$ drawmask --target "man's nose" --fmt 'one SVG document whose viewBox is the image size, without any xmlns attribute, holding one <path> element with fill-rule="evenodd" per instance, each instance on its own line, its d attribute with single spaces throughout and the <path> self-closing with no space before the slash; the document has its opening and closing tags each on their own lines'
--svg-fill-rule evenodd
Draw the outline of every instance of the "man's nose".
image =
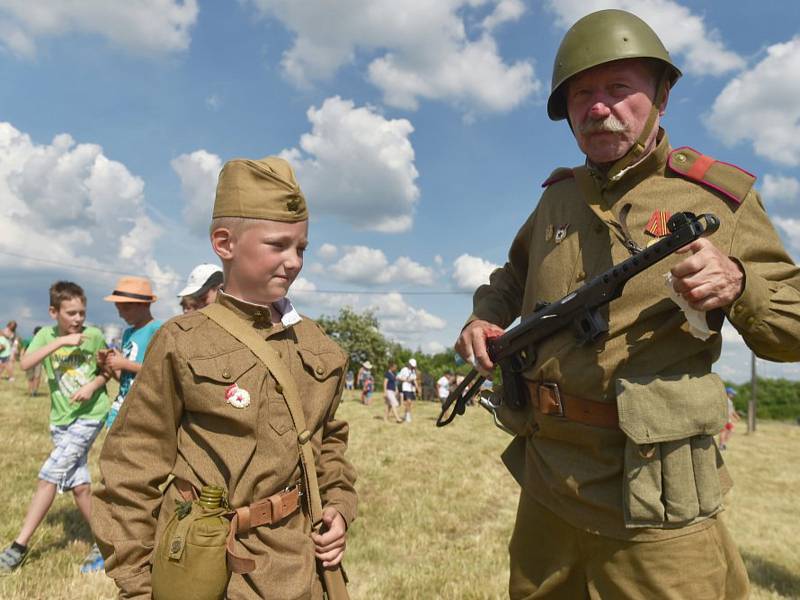
<svg viewBox="0 0 800 600">
<path fill-rule="evenodd" d="M 607 118 L 611 113 L 611 109 L 608 103 L 607 103 L 602 99 L 595 99 L 591 106 L 589 110 L 589 114 L 590 118 L 597 120 L 601 120 Z"/>
</svg>

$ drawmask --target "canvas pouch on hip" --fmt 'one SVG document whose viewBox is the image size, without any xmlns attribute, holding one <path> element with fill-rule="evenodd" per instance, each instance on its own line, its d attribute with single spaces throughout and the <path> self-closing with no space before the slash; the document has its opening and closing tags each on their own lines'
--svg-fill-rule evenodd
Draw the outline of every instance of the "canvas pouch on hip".
<svg viewBox="0 0 800 600">
<path fill-rule="evenodd" d="M 722 461 L 713 438 L 725 425 L 727 418 L 727 403 L 723 382 L 716 374 L 707 374 L 702 376 L 648 377 L 617 380 L 617 399 L 620 427 L 627 437 L 624 456 L 623 497 L 626 528 L 682 526 L 717 513 L 722 509 L 722 496 L 727 491 L 720 482 Z M 728 482 L 727 473 L 722 473 L 723 478 Z"/>
<path fill-rule="evenodd" d="M 153 556 L 151 580 L 154 600 L 180 600 L 188 598 L 195 600 L 221 600 L 224 596 L 230 575 L 226 558 L 226 543 L 231 524 L 226 515 L 230 512 L 222 507 L 211 509 L 205 508 L 195 501 L 183 504 L 170 518 Z"/>
</svg>

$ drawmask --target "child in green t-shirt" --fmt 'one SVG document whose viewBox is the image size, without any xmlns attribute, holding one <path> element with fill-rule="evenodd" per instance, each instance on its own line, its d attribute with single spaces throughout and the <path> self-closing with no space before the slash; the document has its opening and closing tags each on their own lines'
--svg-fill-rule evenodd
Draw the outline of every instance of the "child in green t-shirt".
<svg viewBox="0 0 800 600">
<path fill-rule="evenodd" d="M 91 503 L 90 477 L 87 462 L 89 450 L 100 431 L 109 408 L 109 399 L 105 391 L 106 376 L 98 371 L 97 351 L 106 347 L 102 333 L 95 327 L 84 327 L 86 312 L 86 297 L 81 287 L 72 282 L 58 281 L 51 286 L 49 314 L 57 325 L 42 328 L 31 341 L 21 361 L 21 368 L 28 369 L 41 362 L 48 381 L 51 400 L 50 431 L 54 447 L 38 474 L 38 483 L 20 531 L 13 543 L 0 554 L 0 574 L 8 573 L 21 566 L 28 553 L 27 545 L 34 532 L 49 511 L 57 491 L 72 490 L 76 504 L 84 518 L 89 522 Z"/>
</svg>

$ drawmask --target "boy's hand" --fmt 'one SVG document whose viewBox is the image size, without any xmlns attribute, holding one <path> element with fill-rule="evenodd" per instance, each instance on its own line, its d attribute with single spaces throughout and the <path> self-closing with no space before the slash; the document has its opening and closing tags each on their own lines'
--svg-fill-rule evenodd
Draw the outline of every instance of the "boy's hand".
<svg viewBox="0 0 800 600">
<path fill-rule="evenodd" d="M 59 341 L 61 342 L 62 346 L 80 346 L 86 339 L 86 335 L 82 333 L 74 333 L 59 337 Z"/>
<path fill-rule="evenodd" d="M 128 365 L 127 359 L 117 350 L 113 348 L 107 355 L 105 362 L 105 366 L 112 370 L 117 371 L 125 370 Z"/>
<path fill-rule="evenodd" d="M 321 561 L 323 567 L 334 567 L 340 563 L 345 550 L 346 542 L 346 524 L 344 519 L 336 509 L 331 507 L 328 507 L 323 510 L 322 520 L 323 524 L 322 530 L 325 532 L 320 534 L 312 533 L 312 539 L 315 545 L 315 557 Z"/>
<path fill-rule="evenodd" d="M 70 401 L 73 402 L 82 403 L 90 400 L 96 389 L 92 382 L 91 382 L 84 385 L 74 392 L 70 398 Z"/>
</svg>

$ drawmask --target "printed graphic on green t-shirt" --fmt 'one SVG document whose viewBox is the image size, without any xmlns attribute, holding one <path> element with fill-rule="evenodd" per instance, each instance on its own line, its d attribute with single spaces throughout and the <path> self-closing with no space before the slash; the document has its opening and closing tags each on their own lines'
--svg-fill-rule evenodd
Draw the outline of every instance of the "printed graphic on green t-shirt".
<svg viewBox="0 0 800 600">
<path fill-rule="evenodd" d="M 96 376 L 97 367 L 96 356 L 98 350 L 107 347 L 99 328 L 87 327 L 83 332 L 86 338 L 80 346 L 64 346 L 51 353 L 42 362 L 48 381 L 51 399 L 50 423 L 54 425 L 68 424 L 78 418 L 103 420 L 109 408 L 109 399 L 104 386 L 95 392 L 90 400 L 82 403 L 70 401 L 71 396 L 84 385 L 92 381 Z M 42 327 L 31 342 L 26 352 L 31 353 L 58 338 L 57 327 Z"/>
</svg>

